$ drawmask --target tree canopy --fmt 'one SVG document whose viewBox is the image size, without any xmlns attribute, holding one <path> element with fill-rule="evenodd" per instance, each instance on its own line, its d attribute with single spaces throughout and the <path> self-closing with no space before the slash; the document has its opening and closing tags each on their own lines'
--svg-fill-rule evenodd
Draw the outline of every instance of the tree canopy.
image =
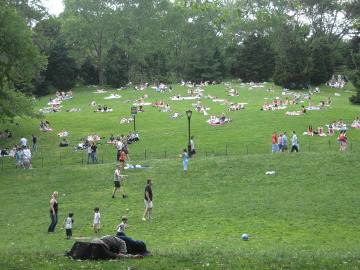
<svg viewBox="0 0 360 270">
<path fill-rule="evenodd" d="M 131 82 L 175 82 L 182 79 L 196 81 L 220 81 L 226 78 L 239 78 L 245 81 L 256 81 L 271 80 L 284 87 L 300 88 L 324 83 L 338 70 L 344 71 L 356 84 L 359 67 L 358 44 L 360 7 L 358 1 L 318 0 L 271 1 L 257 0 L 216 0 L 212 1 L 198 0 L 64 0 L 65 11 L 57 17 L 49 16 L 39 0 L 26 1 L 6 0 L 1 2 L 0 17 L 0 84 L 2 92 L 17 91 L 28 94 L 44 95 L 52 91 L 69 89 L 78 83 L 121 86 Z M 1 114 L 11 116 L 8 110 L 2 109 Z"/>
</svg>

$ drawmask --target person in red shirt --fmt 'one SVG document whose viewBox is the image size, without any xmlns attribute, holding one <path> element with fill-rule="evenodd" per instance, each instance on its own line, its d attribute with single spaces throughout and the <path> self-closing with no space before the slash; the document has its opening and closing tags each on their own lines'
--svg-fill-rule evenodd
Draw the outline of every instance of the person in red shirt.
<svg viewBox="0 0 360 270">
<path fill-rule="evenodd" d="M 272 153 L 278 152 L 279 150 L 278 141 L 278 137 L 276 131 L 273 133 L 272 140 Z"/>
</svg>

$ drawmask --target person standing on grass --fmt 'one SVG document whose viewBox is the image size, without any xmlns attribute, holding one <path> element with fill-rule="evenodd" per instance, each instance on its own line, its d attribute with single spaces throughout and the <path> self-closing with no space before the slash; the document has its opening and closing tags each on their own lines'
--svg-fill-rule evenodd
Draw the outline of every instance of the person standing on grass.
<svg viewBox="0 0 360 270">
<path fill-rule="evenodd" d="M 99 233 L 101 225 L 100 226 L 100 222 L 101 216 L 99 211 L 99 207 L 95 207 L 94 210 L 94 211 L 93 228 L 95 233 Z"/>
<path fill-rule="evenodd" d="M 92 150 L 90 144 L 87 148 L 88 157 L 87 158 L 87 164 L 91 163 L 90 162 L 90 159 L 92 159 Z"/>
<path fill-rule="evenodd" d="M 288 141 L 287 134 L 286 130 L 283 134 L 282 139 L 282 149 L 281 147 L 282 152 L 287 152 L 288 150 Z"/>
<path fill-rule="evenodd" d="M 16 145 L 15 144 L 16 149 L 15 156 L 16 168 L 24 167 L 23 166 L 23 152 L 22 148 Z"/>
<path fill-rule="evenodd" d="M 50 213 L 51 223 L 48 228 L 48 233 L 54 233 L 58 220 L 58 202 L 57 200 L 58 196 L 58 192 L 56 191 L 54 191 L 51 196 L 50 205 Z"/>
<path fill-rule="evenodd" d="M 194 141 L 194 136 L 191 136 L 190 143 L 190 150 L 189 157 L 191 157 L 196 154 L 195 146 Z"/>
<path fill-rule="evenodd" d="M 33 133 L 32 135 L 32 148 L 33 152 L 37 152 L 37 138 Z"/>
<path fill-rule="evenodd" d="M 278 137 L 276 131 L 274 131 L 272 138 L 272 153 L 274 153 L 279 151 L 278 142 Z"/>
<path fill-rule="evenodd" d="M 115 145 L 115 147 L 117 150 L 117 156 L 116 160 L 119 161 L 121 150 L 122 150 L 124 145 L 123 144 L 122 139 L 119 137 L 117 137 Z"/>
<path fill-rule="evenodd" d="M 144 214 L 142 220 L 144 221 L 152 219 L 151 215 L 152 213 L 153 205 L 153 201 L 152 184 L 152 180 L 150 179 L 147 180 L 147 184 L 145 187 L 144 201 L 145 205 L 145 209 Z"/>
<path fill-rule="evenodd" d="M 74 221 L 73 217 L 73 213 L 69 213 L 68 217 L 64 220 L 64 224 L 63 227 L 65 228 L 66 232 L 67 241 L 68 240 L 70 240 L 72 236 L 72 229 Z"/>
<path fill-rule="evenodd" d="M 98 163 L 97 156 L 97 147 L 94 141 L 91 146 L 91 155 L 92 163 L 96 163 L 94 162 Z"/>
<path fill-rule="evenodd" d="M 127 198 L 127 194 L 126 196 L 123 185 L 123 178 L 126 176 L 121 174 L 121 165 L 118 165 L 115 170 L 114 173 L 114 187 L 113 191 L 112 198 L 115 198 L 115 194 L 118 189 L 121 189 L 123 194 L 122 196 L 123 198 Z"/>
<path fill-rule="evenodd" d="M 340 144 L 340 151 L 346 151 L 348 142 L 347 140 L 346 131 L 340 131 L 340 133 L 338 139 L 338 140 Z"/>
<path fill-rule="evenodd" d="M 184 149 L 182 154 L 181 155 L 183 163 L 183 169 L 185 174 L 186 174 L 188 170 L 188 166 L 189 156 L 186 149 Z"/>
<path fill-rule="evenodd" d="M 28 169 L 32 169 L 31 150 L 27 147 L 23 147 L 23 148 L 22 152 L 23 150 L 22 159 L 23 167 Z"/>
<path fill-rule="evenodd" d="M 294 151 L 298 152 L 299 150 L 299 145 L 297 136 L 294 130 L 293 133 L 291 140 L 292 144 L 291 152 L 295 152 Z"/>
<path fill-rule="evenodd" d="M 283 137 L 282 139 L 283 135 L 284 134 L 280 133 L 278 139 L 278 146 L 279 152 L 283 152 L 282 151 Z"/>
</svg>

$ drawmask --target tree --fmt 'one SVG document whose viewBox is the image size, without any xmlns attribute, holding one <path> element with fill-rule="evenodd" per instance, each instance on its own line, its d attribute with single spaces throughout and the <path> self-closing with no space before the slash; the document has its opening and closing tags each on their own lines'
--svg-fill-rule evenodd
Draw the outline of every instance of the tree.
<svg viewBox="0 0 360 270">
<path fill-rule="evenodd" d="M 117 5 L 116 1 L 112 0 L 64 0 L 65 8 L 63 16 L 64 22 L 64 31 L 69 45 L 76 51 L 85 58 L 88 57 L 95 57 L 99 81 L 101 85 L 105 82 L 103 74 L 104 72 L 104 56 L 106 52 L 117 38 L 120 29 L 117 21 L 114 20 L 114 16 Z"/>
<path fill-rule="evenodd" d="M 50 52 L 48 62 L 48 66 L 45 75 L 46 80 L 50 82 L 50 84 L 59 90 L 65 91 L 69 90 L 74 86 L 75 86 L 78 73 L 77 65 L 74 59 L 70 57 L 64 41 L 59 40 L 54 47 Z"/>
<path fill-rule="evenodd" d="M 236 56 L 237 61 L 233 64 L 232 68 L 233 75 L 240 77 L 243 81 L 248 82 L 261 82 L 269 80 L 272 76 L 274 72 L 274 62 L 275 58 L 273 50 L 269 39 L 259 35 L 251 35 L 245 39 L 242 45 L 238 48 L 237 57 Z"/>
<path fill-rule="evenodd" d="M 108 83 L 114 87 L 118 87 L 123 86 L 128 82 L 128 57 L 124 50 L 115 45 L 113 46 L 112 46 L 107 55 L 105 63 L 106 63 L 105 74 L 106 79 L 107 83 Z"/>
<path fill-rule="evenodd" d="M 52 88 L 65 91 L 71 89 L 76 83 L 78 71 L 77 65 L 74 59 L 69 55 L 68 48 L 64 40 L 64 36 L 62 32 L 62 23 L 60 19 L 52 17 L 50 17 L 39 22 L 34 28 L 34 43 L 36 43 L 40 49 L 48 58 L 48 65 L 46 71 L 42 72 L 36 79 L 36 95 L 45 95 L 50 93 Z"/>
<path fill-rule="evenodd" d="M 318 85 L 326 82 L 330 79 L 334 72 L 334 58 L 333 49 L 326 38 L 315 38 L 310 41 L 310 51 L 311 63 L 309 71 L 310 82 L 314 85 Z"/>
<path fill-rule="evenodd" d="M 0 44 L 0 117 L 2 120 L 14 118 L 16 116 L 34 116 L 33 108 L 31 99 L 18 91 L 19 90 L 25 91 L 30 83 L 33 78 L 45 67 L 46 61 L 32 41 L 31 31 L 26 25 L 23 19 L 18 15 L 14 9 L 5 5 L 0 5 L 0 31 L 1 35 Z"/>
<path fill-rule="evenodd" d="M 92 60 L 88 57 L 81 66 L 80 69 L 79 74 L 81 78 L 86 85 L 97 85 L 99 82 L 98 76 L 98 72 L 96 68 L 96 66 Z"/>
<path fill-rule="evenodd" d="M 46 61 L 37 48 L 32 42 L 32 35 L 30 29 L 28 29 L 23 20 L 19 15 L 17 15 L 14 9 L 2 6 L 0 9 L 0 32 L 3 36 L 0 40 L 0 87 L 3 88 L 7 84 L 12 87 L 16 83 L 29 82 L 40 70 L 44 68 Z"/>
<path fill-rule="evenodd" d="M 305 28 L 289 25 L 284 25 L 276 46 L 276 60 L 274 76 L 274 80 L 275 84 L 291 89 L 307 87 L 310 81 L 309 76 L 309 68 L 311 61 L 309 55 L 309 51 L 307 46 L 306 37 L 309 31 Z"/>
<path fill-rule="evenodd" d="M 350 50 L 350 66 L 352 69 L 351 78 L 350 78 L 357 91 L 356 95 L 350 96 L 350 101 L 354 104 L 360 104 L 360 39 L 358 35 L 356 35 L 351 39 Z M 348 16 L 354 19 L 353 27 L 356 33 L 360 33 L 360 4 L 357 0 L 348 6 Z"/>
</svg>

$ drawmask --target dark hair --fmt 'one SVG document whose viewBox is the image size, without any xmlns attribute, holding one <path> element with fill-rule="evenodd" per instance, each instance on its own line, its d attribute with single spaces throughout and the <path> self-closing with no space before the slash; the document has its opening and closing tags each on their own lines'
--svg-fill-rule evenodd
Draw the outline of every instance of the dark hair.
<svg viewBox="0 0 360 270">
<path fill-rule="evenodd" d="M 95 207 L 94 210 L 96 212 L 100 211 L 99 210 L 99 207 Z"/>
<path fill-rule="evenodd" d="M 150 184 L 151 183 L 151 179 L 148 179 L 147 182 L 147 184 Z"/>
<path fill-rule="evenodd" d="M 73 217 L 74 214 L 73 213 L 69 213 L 69 217 Z"/>
</svg>

